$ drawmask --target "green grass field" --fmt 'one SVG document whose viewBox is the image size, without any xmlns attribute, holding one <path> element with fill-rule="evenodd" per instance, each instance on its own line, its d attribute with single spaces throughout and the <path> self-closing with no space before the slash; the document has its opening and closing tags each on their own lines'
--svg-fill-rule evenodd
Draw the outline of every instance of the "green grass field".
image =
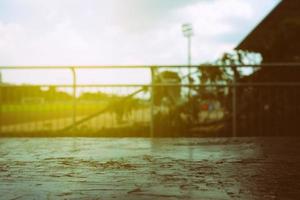
<svg viewBox="0 0 300 200">
<path fill-rule="evenodd" d="M 1 105 L 1 111 L 0 118 L 2 125 L 11 124 L 21 123 L 25 122 L 40 121 L 44 120 L 64 118 L 68 117 L 72 117 L 73 113 L 73 104 L 71 101 L 66 103 L 56 103 L 34 104 L 7 104 Z M 76 105 L 76 115 L 78 116 L 87 115 L 98 111 L 104 108 L 108 105 L 108 102 L 95 103 L 81 103 L 79 101 Z"/>
</svg>

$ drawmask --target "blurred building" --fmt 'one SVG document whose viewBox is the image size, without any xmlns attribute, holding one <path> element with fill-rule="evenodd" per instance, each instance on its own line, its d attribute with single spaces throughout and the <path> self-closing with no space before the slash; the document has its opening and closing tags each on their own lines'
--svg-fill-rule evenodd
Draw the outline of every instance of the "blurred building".
<svg viewBox="0 0 300 200">
<path fill-rule="evenodd" d="M 248 135 L 272 136 L 299 135 L 298 132 L 300 120 L 300 88 L 294 83 L 300 83 L 300 66 L 289 66 L 282 63 L 300 63 L 300 2 L 297 0 L 283 0 L 278 5 L 235 49 L 259 53 L 262 55 L 264 64 L 271 63 L 279 63 L 278 67 L 261 67 L 261 69 L 250 75 L 242 78 L 239 82 L 262 83 L 262 82 L 275 84 L 267 87 L 262 86 L 240 87 L 237 92 L 237 97 L 239 117 L 238 128 L 239 132 Z M 284 82 L 287 86 L 282 86 Z"/>
<path fill-rule="evenodd" d="M 278 5 L 260 24 L 236 47 L 236 49 L 257 52 L 261 53 L 263 57 L 263 62 L 267 63 L 274 62 L 300 62 L 300 2 L 297 0 L 283 0 Z"/>
</svg>

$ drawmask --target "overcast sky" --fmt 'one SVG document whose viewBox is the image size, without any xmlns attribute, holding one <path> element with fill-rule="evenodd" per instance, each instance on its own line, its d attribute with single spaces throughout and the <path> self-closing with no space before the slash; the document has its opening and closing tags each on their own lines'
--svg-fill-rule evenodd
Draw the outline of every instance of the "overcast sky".
<svg viewBox="0 0 300 200">
<path fill-rule="evenodd" d="M 208 61 L 212 61 L 225 51 L 233 49 L 270 11 L 280 0 L 0 0 L 0 65 L 115 65 L 138 64 L 181 64 L 186 63 L 186 41 L 181 34 L 181 24 L 187 22 L 193 23 L 195 35 L 192 44 L 193 64 Z"/>
</svg>

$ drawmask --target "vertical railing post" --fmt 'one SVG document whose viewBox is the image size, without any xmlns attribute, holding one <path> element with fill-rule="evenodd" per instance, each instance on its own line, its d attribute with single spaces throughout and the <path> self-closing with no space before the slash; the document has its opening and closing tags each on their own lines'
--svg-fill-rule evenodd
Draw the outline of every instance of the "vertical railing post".
<svg viewBox="0 0 300 200">
<path fill-rule="evenodd" d="M 152 67 L 150 68 L 151 72 L 151 80 L 150 95 L 150 99 L 151 103 L 150 108 L 151 106 L 150 111 L 150 137 L 153 138 L 154 136 L 154 130 L 155 126 L 154 119 L 154 88 L 155 90 L 154 86 L 155 82 L 154 81 L 155 75 L 155 71 L 154 67 Z"/>
<path fill-rule="evenodd" d="M 76 122 L 77 108 L 76 95 L 77 97 L 77 80 L 76 71 L 74 67 L 71 67 L 72 75 L 72 90 L 73 88 L 72 95 L 72 99 L 73 103 L 72 108 L 72 120 L 73 126 Z"/>
<path fill-rule="evenodd" d="M 236 75 L 237 71 L 236 66 L 232 67 L 234 68 L 233 73 L 234 73 L 233 76 L 232 93 L 232 136 L 235 137 L 237 136 L 237 103 L 236 98 L 237 94 L 236 96 L 237 84 L 236 80 L 237 78 L 237 73 Z"/>
</svg>

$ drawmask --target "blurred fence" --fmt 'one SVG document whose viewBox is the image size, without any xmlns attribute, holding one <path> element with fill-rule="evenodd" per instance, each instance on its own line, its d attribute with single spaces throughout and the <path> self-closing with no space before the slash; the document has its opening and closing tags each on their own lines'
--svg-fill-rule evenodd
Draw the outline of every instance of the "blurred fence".
<svg viewBox="0 0 300 200">
<path fill-rule="evenodd" d="M 30 83 L 24 84 L 2 81 L 0 85 L 0 136 L 132 136 L 154 137 L 195 136 L 274 136 L 297 135 L 300 122 L 300 64 L 264 64 L 262 65 L 236 65 L 216 66 L 212 65 L 190 66 L 149 66 L 65 67 L 0 67 L 4 81 L 5 71 L 68 70 L 71 76 L 72 83 L 62 84 L 42 84 Z M 107 69 L 122 70 L 127 69 L 138 70 L 143 69 L 149 73 L 150 80 L 145 83 L 131 83 L 127 84 L 105 83 L 98 84 L 78 83 L 78 73 L 81 69 L 90 70 L 103 70 Z"/>
</svg>

